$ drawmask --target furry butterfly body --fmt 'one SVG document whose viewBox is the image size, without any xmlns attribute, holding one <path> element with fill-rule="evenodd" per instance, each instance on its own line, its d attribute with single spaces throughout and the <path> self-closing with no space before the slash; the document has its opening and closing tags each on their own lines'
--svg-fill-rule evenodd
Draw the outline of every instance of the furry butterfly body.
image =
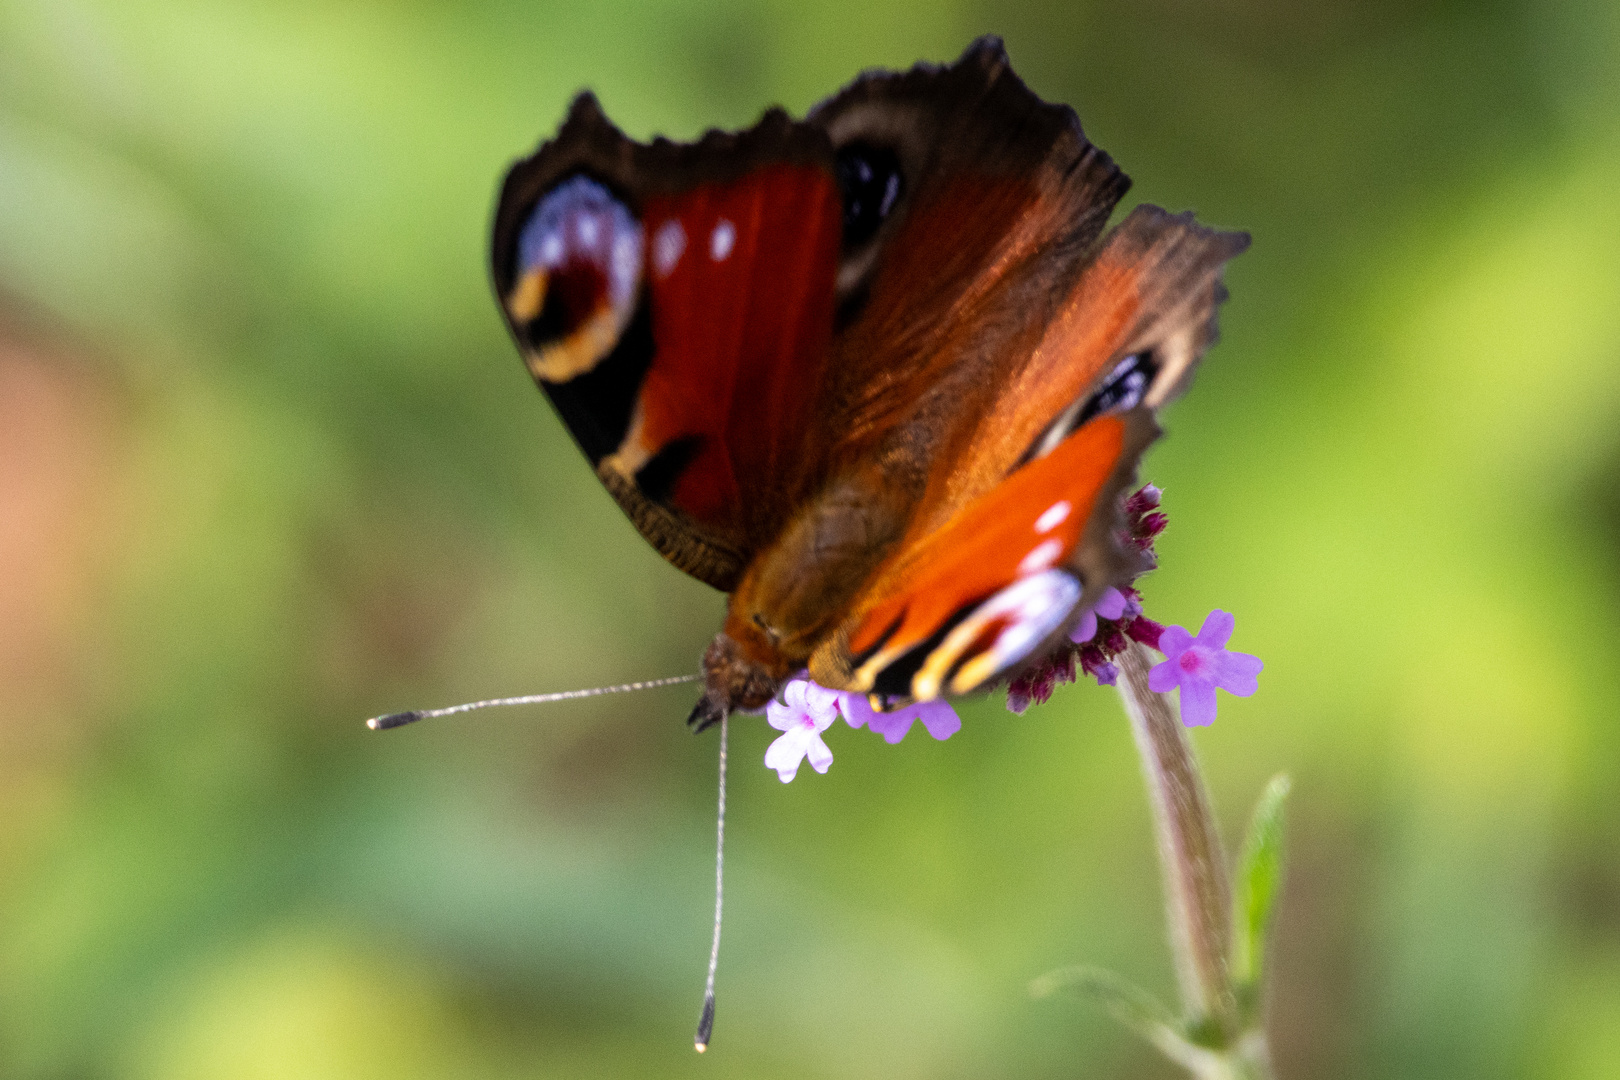
<svg viewBox="0 0 1620 1080">
<path fill-rule="evenodd" d="M 590 94 L 577 98 L 559 134 L 508 173 L 497 210 L 491 258 L 496 293 L 525 362 L 607 487 L 641 533 L 677 567 L 730 594 L 726 621 L 704 655 L 705 691 L 691 718 L 701 727 L 732 710 L 760 708 L 793 673 L 808 668 L 816 682 L 894 702 L 970 693 L 1004 679 L 1052 649 L 1106 589 L 1141 571 L 1141 554 L 1117 538 L 1121 498 L 1157 429 L 1155 411 L 1181 390 L 1213 336 L 1222 265 L 1248 241 L 1145 206 L 1103 231 L 1129 180 L 1084 134 L 1071 110 L 1041 101 L 1014 75 L 998 40 L 981 39 L 953 65 L 866 74 L 798 122 L 776 109 L 741 134 L 711 133 L 694 143 L 634 143 L 610 124 Z"/>
</svg>

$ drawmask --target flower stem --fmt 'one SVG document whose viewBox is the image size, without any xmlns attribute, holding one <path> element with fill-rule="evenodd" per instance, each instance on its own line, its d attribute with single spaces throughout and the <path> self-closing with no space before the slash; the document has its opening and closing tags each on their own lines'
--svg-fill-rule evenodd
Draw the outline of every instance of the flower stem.
<svg viewBox="0 0 1620 1080">
<path fill-rule="evenodd" d="M 1169 934 L 1189 1036 L 1206 1053 L 1181 1062 L 1201 1077 L 1269 1078 L 1271 1074 L 1265 1034 L 1257 1022 L 1246 1031 L 1229 971 L 1232 887 L 1208 792 L 1177 710 L 1168 696 L 1150 691 L 1147 678 L 1156 658 L 1147 647 L 1134 641 L 1118 658 L 1122 674 L 1118 682 L 1140 756 L 1152 811 L 1166 899 Z"/>
</svg>

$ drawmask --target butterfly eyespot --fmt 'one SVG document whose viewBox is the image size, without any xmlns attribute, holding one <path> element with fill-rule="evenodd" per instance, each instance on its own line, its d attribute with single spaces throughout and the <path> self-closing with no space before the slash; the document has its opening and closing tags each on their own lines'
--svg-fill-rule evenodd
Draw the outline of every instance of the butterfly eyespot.
<svg viewBox="0 0 1620 1080">
<path fill-rule="evenodd" d="M 1078 427 L 1096 416 L 1129 410 L 1141 403 L 1158 372 L 1159 364 L 1150 350 L 1132 354 L 1119 361 L 1100 387 L 1089 396 L 1074 425 Z"/>
<path fill-rule="evenodd" d="M 519 233 L 512 287 L 503 300 L 534 377 L 553 383 L 565 382 L 589 370 L 611 352 L 633 315 L 642 274 L 644 238 L 642 224 L 605 186 L 585 176 L 574 176 L 553 187 L 536 205 Z"/>
<path fill-rule="evenodd" d="M 837 152 L 836 171 L 843 199 L 843 243 L 846 249 L 857 246 L 872 238 L 897 205 L 905 189 L 898 156 L 893 149 L 857 141 L 842 148 Z"/>
<path fill-rule="evenodd" d="M 1159 371 L 1159 363 L 1150 350 L 1131 354 L 1119 361 L 1097 389 L 1083 400 L 1077 400 L 1047 426 L 1020 458 L 1016 467 L 1021 467 L 1054 451 L 1061 442 L 1095 417 L 1127 411 L 1141 404 Z"/>
</svg>

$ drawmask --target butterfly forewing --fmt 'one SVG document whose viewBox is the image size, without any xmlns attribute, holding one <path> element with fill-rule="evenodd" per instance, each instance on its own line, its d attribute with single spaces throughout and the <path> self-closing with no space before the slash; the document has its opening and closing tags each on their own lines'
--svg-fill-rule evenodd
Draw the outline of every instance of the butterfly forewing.
<svg viewBox="0 0 1620 1080">
<path fill-rule="evenodd" d="M 492 259 L 496 291 L 526 361 L 606 485 L 645 536 L 678 566 L 717 587 L 728 590 L 759 546 L 774 534 L 801 494 L 781 478 L 802 471 L 810 418 L 829 353 L 842 212 L 832 154 L 824 133 L 773 110 L 754 129 L 735 135 L 712 133 L 696 144 L 634 143 L 616 129 L 586 94 L 577 100 L 559 136 L 510 171 L 498 210 Z"/>
</svg>

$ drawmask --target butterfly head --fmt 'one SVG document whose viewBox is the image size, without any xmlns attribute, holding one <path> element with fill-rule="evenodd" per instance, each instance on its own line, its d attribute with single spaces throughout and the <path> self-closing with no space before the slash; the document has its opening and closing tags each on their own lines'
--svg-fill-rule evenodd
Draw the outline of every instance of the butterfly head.
<svg viewBox="0 0 1620 1080">
<path fill-rule="evenodd" d="M 731 712 L 760 710 L 773 698 L 795 670 L 795 666 L 780 653 L 767 630 L 744 620 L 728 619 L 725 627 L 711 642 L 703 656 L 705 691 L 689 717 L 688 725 L 699 732 Z"/>
</svg>

